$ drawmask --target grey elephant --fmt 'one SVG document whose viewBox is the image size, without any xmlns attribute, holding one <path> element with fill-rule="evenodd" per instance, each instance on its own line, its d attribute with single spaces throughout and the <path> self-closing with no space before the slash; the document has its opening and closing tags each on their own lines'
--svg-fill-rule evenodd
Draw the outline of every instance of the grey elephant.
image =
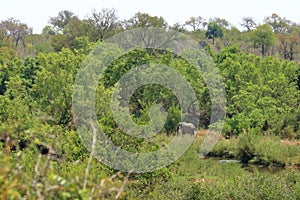
<svg viewBox="0 0 300 200">
<path fill-rule="evenodd" d="M 185 122 L 179 122 L 177 128 L 177 135 L 182 135 L 187 134 L 194 135 L 195 133 L 195 128 L 194 124 Z"/>
</svg>

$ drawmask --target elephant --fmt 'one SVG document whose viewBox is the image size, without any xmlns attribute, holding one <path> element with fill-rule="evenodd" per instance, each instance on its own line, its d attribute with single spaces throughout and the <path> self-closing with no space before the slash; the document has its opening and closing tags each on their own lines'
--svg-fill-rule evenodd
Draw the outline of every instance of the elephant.
<svg viewBox="0 0 300 200">
<path fill-rule="evenodd" d="M 187 134 L 194 135 L 195 133 L 195 128 L 194 124 L 185 122 L 179 122 L 177 128 L 177 135 L 182 135 Z"/>
</svg>

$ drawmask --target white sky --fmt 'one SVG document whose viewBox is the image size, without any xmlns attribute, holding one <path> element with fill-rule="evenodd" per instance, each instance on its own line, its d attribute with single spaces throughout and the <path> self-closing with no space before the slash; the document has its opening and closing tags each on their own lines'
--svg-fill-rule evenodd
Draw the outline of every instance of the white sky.
<svg viewBox="0 0 300 200">
<path fill-rule="evenodd" d="M 128 19 L 138 12 L 144 12 L 154 16 L 161 16 L 171 25 L 177 22 L 182 24 L 188 19 L 193 16 L 201 16 L 206 19 L 214 17 L 224 18 L 235 26 L 239 26 L 243 17 L 253 17 L 256 22 L 262 22 L 265 16 L 269 16 L 274 13 L 298 23 L 300 23 L 300 0 L 184 0 L 180 1 L 176 0 L 94 0 L 35 0 L 7 0 L 0 6 L 0 20 L 4 20 L 11 17 L 18 19 L 32 27 L 35 33 L 40 33 L 43 27 L 48 24 L 50 17 L 56 17 L 59 11 L 66 10 L 72 11 L 82 19 L 92 12 L 92 8 L 99 11 L 103 8 L 115 8 L 120 19 Z"/>
</svg>

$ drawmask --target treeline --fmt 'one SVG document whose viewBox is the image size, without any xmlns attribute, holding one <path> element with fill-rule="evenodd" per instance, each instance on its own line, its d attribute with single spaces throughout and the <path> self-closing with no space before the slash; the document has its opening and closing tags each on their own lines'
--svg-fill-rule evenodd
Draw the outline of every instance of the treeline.
<svg viewBox="0 0 300 200">
<path fill-rule="evenodd" d="M 123 30 L 139 27 L 158 27 L 166 29 L 172 28 L 190 35 L 196 39 L 207 51 L 212 56 L 224 79 L 228 103 L 227 110 L 227 118 L 224 133 L 228 135 L 236 135 L 251 129 L 255 129 L 259 132 L 268 132 L 273 134 L 291 137 L 297 137 L 299 130 L 299 65 L 296 61 L 299 37 L 298 33 L 299 25 L 275 14 L 265 18 L 265 23 L 261 25 L 256 25 L 252 18 L 243 18 L 243 24 L 247 29 L 242 32 L 232 26 L 224 19 L 215 18 L 208 21 L 200 17 L 192 17 L 183 25 L 176 25 L 172 27 L 161 17 L 154 17 L 144 13 L 138 13 L 133 17 L 127 20 L 119 21 L 115 10 L 104 9 L 98 13 L 95 9 L 87 19 L 80 19 L 73 13 L 69 11 L 62 11 L 55 17 L 50 18 L 50 26 L 46 26 L 41 35 L 34 35 L 27 25 L 13 19 L 2 21 L 0 25 L 1 31 L 0 53 L 1 57 L 0 86 L 0 95 L 8 96 L 8 100 L 14 100 L 17 95 L 26 95 L 40 106 L 41 110 L 45 111 L 54 124 L 73 129 L 73 120 L 71 110 L 72 88 L 77 71 L 86 56 L 96 44 L 111 36 Z M 165 64 L 179 70 L 192 84 L 201 103 L 199 114 L 201 128 L 208 128 L 210 116 L 210 99 L 207 88 L 201 77 L 195 77 L 191 66 L 181 58 L 176 58 L 169 52 L 159 53 L 154 51 L 142 50 L 133 52 L 113 64 L 100 85 L 103 90 L 99 96 L 110 93 L 112 86 L 119 77 L 133 66 L 155 62 Z M 149 109 L 153 103 L 161 103 L 166 109 L 170 109 L 176 117 L 168 117 L 174 121 L 166 122 L 165 132 L 172 132 L 178 119 L 179 107 L 178 102 L 171 91 L 155 86 L 151 89 L 147 87 L 137 91 L 131 103 L 134 116 L 140 119 L 146 123 Z M 20 84 L 17 92 L 9 87 L 17 87 L 16 84 Z M 100 119 L 107 117 L 99 114 Z M 106 110 L 106 108 L 98 104 L 102 109 Z M 188 26 L 193 29 L 188 31 Z M 6 118 L 5 123 L 10 122 Z M 141 96 L 144 100 L 140 101 Z M 19 91 L 21 87 L 23 91 Z"/>
<path fill-rule="evenodd" d="M 197 38 L 214 60 L 224 79 L 228 105 L 226 109 L 227 117 L 224 130 L 225 135 L 238 135 L 243 132 L 254 128 L 257 132 L 265 132 L 286 137 L 298 137 L 300 116 L 299 103 L 300 74 L 299 65 L 294 61 L 288 61 L 296 58 L 297 42 L 292 40 L 289 48 L 292 54 L 282 59 L 277 52 L 279 46 L 273 46 L 268 42 L 278 40 L 281 36 L 300 39 L 294 35 L 298 25 L 274 14 L 265 19 L 265 24 L 257 26 L 251 18 L 244 18 L 244 24 L 248 30 L 241 32 L 230 26 L 226 20 L 215 18 L 207 22 L 201 17 L 189 19 L 181 28 L 176 29 Z M 43 118 L 52 125 L 58 125 L 65 129 L 74 129 L 73 118 L 71 110 L 72 89 L 77 72 L 83 61 L 94 46 L 110 36 L 125 29 L 140 27 L 153 27 L 170 28 L 165 20 L 160 17 L 153 17 L 147 14 L 137 13 L 133 18 L 120 22 L 117 17 L 115 10 L 104 9 L 100 12 L 94 11 L 88 19 L 81 20 L 73 13 L 69 11 L 61 11 L 57 17 L 50 18 L 51 27 L 46 25 L 41 35 L 33 35 L 27 25 L 14 20 L 2 21 L 1 26 L 3 35 L 0 50 L 0 95 L 4 102 L 1 113 L 3 125 L 10 124 L 7 107 L 10 101 L 20 100 L 19 104 L 24 104 L 29 109 L 34 108 L 43 111 Z M 145 64 L 156 63 L 168 65 L 181 72 L 193 86 L 200 104 L 200 112 L 193 115 L 200 117 L 200 128 L 208 128 L 210 120 L 210 98 L 207 87 L 201 76 L 195 76 L 196 72 L 191 65 L 182 58 L 174 56 L 171 52 L 158 52 L 150 49 L 133 51 L 112 64 L 100 83 L 99 99 L 108 99 L 114 84 L 120 77 L 134 66 Z M 166 110 L 170 109 L 168 119 L 173 119 L 166 122 L 164 132 L 173 132 L 177 122 L 180 118 L 180 114 L 178 101 L 170 90 L 153 85 L 138 89 L 131 99 L 131 108 L 133 116 L 141 123 L 146 123 L 149 119 L 148 112 L 152 104 L 161 103 Z M 97 117 L 110 125 L 114 124 L 106 103 L 99 101 L 96 107 L 99 113 Z M 252 53 L 258 51 L 255 45 L 261 44 L 261 55 L 250 54 L 245 45 L 255 47 Z M 20 58 L 15 52 L 23 48 L 27 52 Z M 246 38 L 259 39 L 251 44 Z M 35 53 L 29 56 L 30 44 Z M 186 31 L 187 26 L 192 26 L 192 31 Z M 29 115 L 26 119 L 39 118 Z M 274 53 L 274 56 L 260 57 L 267 55 Z M 220 44 L 228 40 L 226 45 Z M 28 106 L 35 102 L 35 106 Z M 23 112 L 29 114 L 34 112 Z M 230 35 L 231 39 L 227 40 Z"/>
<path fill-rule="evenodd" d="M 223 130 L 224 134 L 229 136 L 236 135 L 249 131 L 268 134 L 278 135 L 282 137 L 295 138 L 299 137 L 300 106 L 299 102 L 300 86 L 300 66 L 294 62 L 285 60 L 281 61 L 277 58 L 269 56 L 264 58 L 251 54 L 246 54 L 237 46 L 226 47 L 221 52 L 215 52 L 208 46 L 207 51 L 212 57 L 224 80 L 227 101 L 226 112 L 227 116 L 225 126 Z M 95 44 L 81 41 L 80 46 L 73 50 L 65 48 L 58 52 L 41 53 L 34 57 L 28 57 L 22 60 L 8 51 L 0 50 L 0 96 L 1 110 L 0 115 L 2 136 L 14 134 L 16 138 L 23 134 L 27 135 L 27 129 L 32 130 L 33 121 L 53 126 L 58 126 L 66 130 L 75 130 L 74 119 L 72 112 L 72 97 L 73 87 L 76 75 L 82 63 Z M 98 118 L 102 123 L 107 125 L 107 130 L 111 130 L 110 135 L 118 137 L 117 132 L 123 132 L 117 127 L 110 110 L 109 99 L 115 84 L 126 72 L 136 66 L 154 63 L 164 64 L 178 71 L 186 78 L 193 88 L 199 103 L 199 110 L 192 109 L 188 112 L 196 112 L 191 114 L 198 117 L 200 121 L 200 128 L 205 129 L 209 127 L 211 111 L 211 101 L 208 89 L 202 77 L 191 64 L 179 56 L 174 57 L 172 52 L 162 52 L 149 49 L 143 50 L 138 49 L 124 55 L 112 63 L 105 72 L 99 83 L 97 91 L 96 112 Z M 135 91 L 130 100 L 130 108 L 132 116 L 139 124 L 147 124 L 149 120 L 149 108 L 155 104 L 161 104 L 168 112 L 167 120 L 163 132 L 172 133 L 175 129 L 177 124 L 181 117 L 180 106 L 176 97 L 170 89 L 153 84 L 144 86 Z M 18 124 L 22 124 L 21 129 Z"/>
<path fill-rule="evenodd" d="M 35 55 L 41 52 L 45 52 L 60 51 L 63 47 L 73 49 L 77 47 L 76 38 L 84 38 L 90 42 L 94 42 L 101 41 L 119 32 L 133 28 L 144 27 L 158 27 L 166 29 L 172 29 L 190 35 L 195 39 L 203 46 L 212 45 L 217 52 L 225 47 L 233 45 L 239 46 L 242 51 L 246 53 L 252 53 L 263 57 L 267 55 L 277 57 L 281 59 L 299 61 L 300 39 L 300 26 L 298 22 L 294 22 L 278 15 L 274 14 L 265 17 L 261 23 L 255 21 L 250 17 L 244 17 L 241 22 L 242 31 L 230 24 L 226 19 L 218 18 L 205 19 L 200 16 L 196 17 L 192 17 L 183 24 L 177 23 L 171 26 L 163 17 L 153 16 L 146 13 L 137 13 L 129 19 L 119 20 L 117 13 L 114 9 L 102 9 L 101 11 L 93 10 L 86 18 L 81 19 L 73 12 L 66 10 L 59 12 L 58 15 L 49 19 L 49 25 L 44 27 L 41 34 L 33 34 L 32 29 L 28 25 L 13 18 L 1 21 L 0 26 L 0 47 L 9 47 L 17 51 L 21 57 Z"/>
</svg>

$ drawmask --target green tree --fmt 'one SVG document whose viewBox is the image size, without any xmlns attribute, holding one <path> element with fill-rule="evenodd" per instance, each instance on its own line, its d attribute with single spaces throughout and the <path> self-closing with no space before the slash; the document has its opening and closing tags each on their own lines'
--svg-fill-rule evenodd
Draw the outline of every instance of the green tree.
<svg viewBox="0 0 300 200">
<path fill-rule="evenodd" d="M 85 30 L 90 34 L 89 36 L 91 41 L 96 42 L 99 40 L 101 41 L 112 35 L 116 33 L 121 29 L 121 25 L 119 21 L 118 22 L 118 17 L 115 9 L 102 9 L 101 11 L 93 10 L 86 23 L 88 23 L 89 27 L 89 31 Z"/>
<path fill-rule="evenodd" d="M 276 43 L 276 38 L 274 33 L 272 30 L 271 26 L 267 24 L 265 24 L 258 26 L 253 32 L 252 40 L 253 39 L 255 46 L 259 46 L 261 49 L 261 56 L 264 57 L 266 52 L 267 52 L 267 49 L 272 46 Z"/>
<path fill-rule="evenodd" d="M 73 42 L 72 38 L 65 34 L 57 34 L 53 36 L 50 39 L 50 43 L 53 49 L 58 52 L 59 50 L 60 52 L 63 48 L 67 48 L 72 49 L 74 40 Z"/>
<path fill-rule="evenodd" d="M 13 77 L 19 75 L 20 71 L 20 68 L 22 64 L 22 61 L 17 58 L 15 50 L 7 47 L 1 47 L 0 50 L 0 95 L 2 95 L 6 92 L 7 88 L 7 85 L 11 77 Z"/>
<path fill-rule="evenodd" d="M 279 47 L 279 52 L 283 57 L 284 59 L 295 60 L 295 57 L 299 51 L 300 39 L 299 40 L 300 30 L 300 26 L 294 24 L 290 26 L 289 26 L 286 32 L 277 34 L 277 38 L 279 42 L 278 49 Z"/>
<path fill-rule="evenodd" d="M 68 49 L 62 49 L 59 53 L 38 54 L 38 62 L 40 63 L 41 69 L 36 72 L 35 80 L 34 81 L 35 83 L 32 88 L 32 95 L 35 100 L 43 107 L 45 111 L 53 120 L 55 124 L 71 127 L 73 122 L 72 117 L 71 111 L 72 91 L 76 73 L 81 64 L 82 60 L 85 56 L 82 54 L 77 54 Z"/>
<path fill-rule="evenodd" d="M 234 27 L 233 27 L 229 29 L 227 29 L 224 31 L 224 35 L 222 39 L 223 43 L 223 44 L 226 48 L 226 46 L 231 46 L 236 44 L 240 41 L 242 40 L 242 36 L 240 31 L 238 31 L 240 30 Z"/>
<path fill-rule="evenodd" d="M 40 52 L 44 52 L 44 53 L 53 51 L 54 50 L 51 45 L 51 35 L 36 34 L 32 34 L 32 35 L 26 37 L 25 40 L 25 41 L 27 45 L 26 53 L 24 57 L 26 58 L 28 56 L 33 57 L 40 53 Z"/>
<path fill-rule="evenodd" d="M 281 135 L 287 127 L 293 127 L 293 131 L 297 133 L 298 127 L 296 122 L 297 114 L 297 102 L 300 94 L 297 85 L 298 67 L 295 63 L 286 61 L 280 61 L 273 57 L 266 57 L 262 59 L 253 55 L 247 55 L 243 53 L 236 47 L 227 47 L 215 56 L 215 60 L 218 68 L 219 68 L 224 79 L 227 98 L 227 118 L 224 130 L 226 134 L 239 134 L 254 128 L 256 132 L 266 132 Z"/>
<path fill-rule="evenodd" d="M 216 23 L 221 27 L 224 29 L 229 28 L 229 23 L 226 19 L 222 18 L 214 17 L 216 18 L 210 19 L 210 22 L 212 22 Z"/>
<path fill-rule="evenodd" d="M 48 25 L 44 27 L 41 34 L 45 36 L 52 35 L 54 35 L 58 33 L 50 26 Z"/>
<path fill-rule="evenodd" d="M 50 18 L 50 24 L 53 26 L 55 30 L 61 33 L 63 33 L 64 29 L 70 22 L 74 20 L 78 20 L 78 17 L 72 12 L 67 10 L 63 10 L 58 13 L 58 16 Z"/>
<path fill-rule="evenodd" d="M 146 13 L 142 13 L 138 12 L 133 17 L 129 19 L 124 21 L 123 24 L 124 25 L 126 29 L 134 28 L 147 27 L 152 27 L 167 28 L 168 24 L 167 23 L 163 17 L 153 16 L 150 15 Z"/>
<path fill-rule="evenodd" d="M 217 24 L 219 23 L 214 22 L 210 22 L 207 29 L 206 34 L 205 34 L 208 39 L 212 39 L 212 43 L 214 46 L 215 42 L 215 38 L 222 38 L 223 36 L 223 32 L 222 28 Z"/>
<path fill-rule="evenodd" d="M 287 18 L 282 18 L 278 15 L 274 13 L 270 16 L 266 17 L 264 20 L 264 22 L 270 25 L 275 33 L 279 33 L 286 32 L 291 22 L 292 21 L 285 19 Z"/>
<path fill-rule="evenodd" d="M 13 18 L 10 18 L 10 19 L 2 21 L 0 24 L 0 26 L 2 29 L 2 30 L 6 31 L 8 36 L 14 41 L 14 44 L 17 48 L 19 44 L 20 41 L 23 48 L 24 49 L 26 49 L 25 37 L 32 34 L 32 28 L 28 27 L 28 25 L 24 23 L 22 23 L 18 20 Z"/>
<path fill-rule="evenodd" d="M 74 19 L 67 24 L 64 29 L 64 34 L 66 35 L 73 40 L 74 38 L 78 37 L 87 36 L 91 36 L 91 32 L 93 28 L 92 27 L 88 20 L 86 20 Z"/>
</svg>

